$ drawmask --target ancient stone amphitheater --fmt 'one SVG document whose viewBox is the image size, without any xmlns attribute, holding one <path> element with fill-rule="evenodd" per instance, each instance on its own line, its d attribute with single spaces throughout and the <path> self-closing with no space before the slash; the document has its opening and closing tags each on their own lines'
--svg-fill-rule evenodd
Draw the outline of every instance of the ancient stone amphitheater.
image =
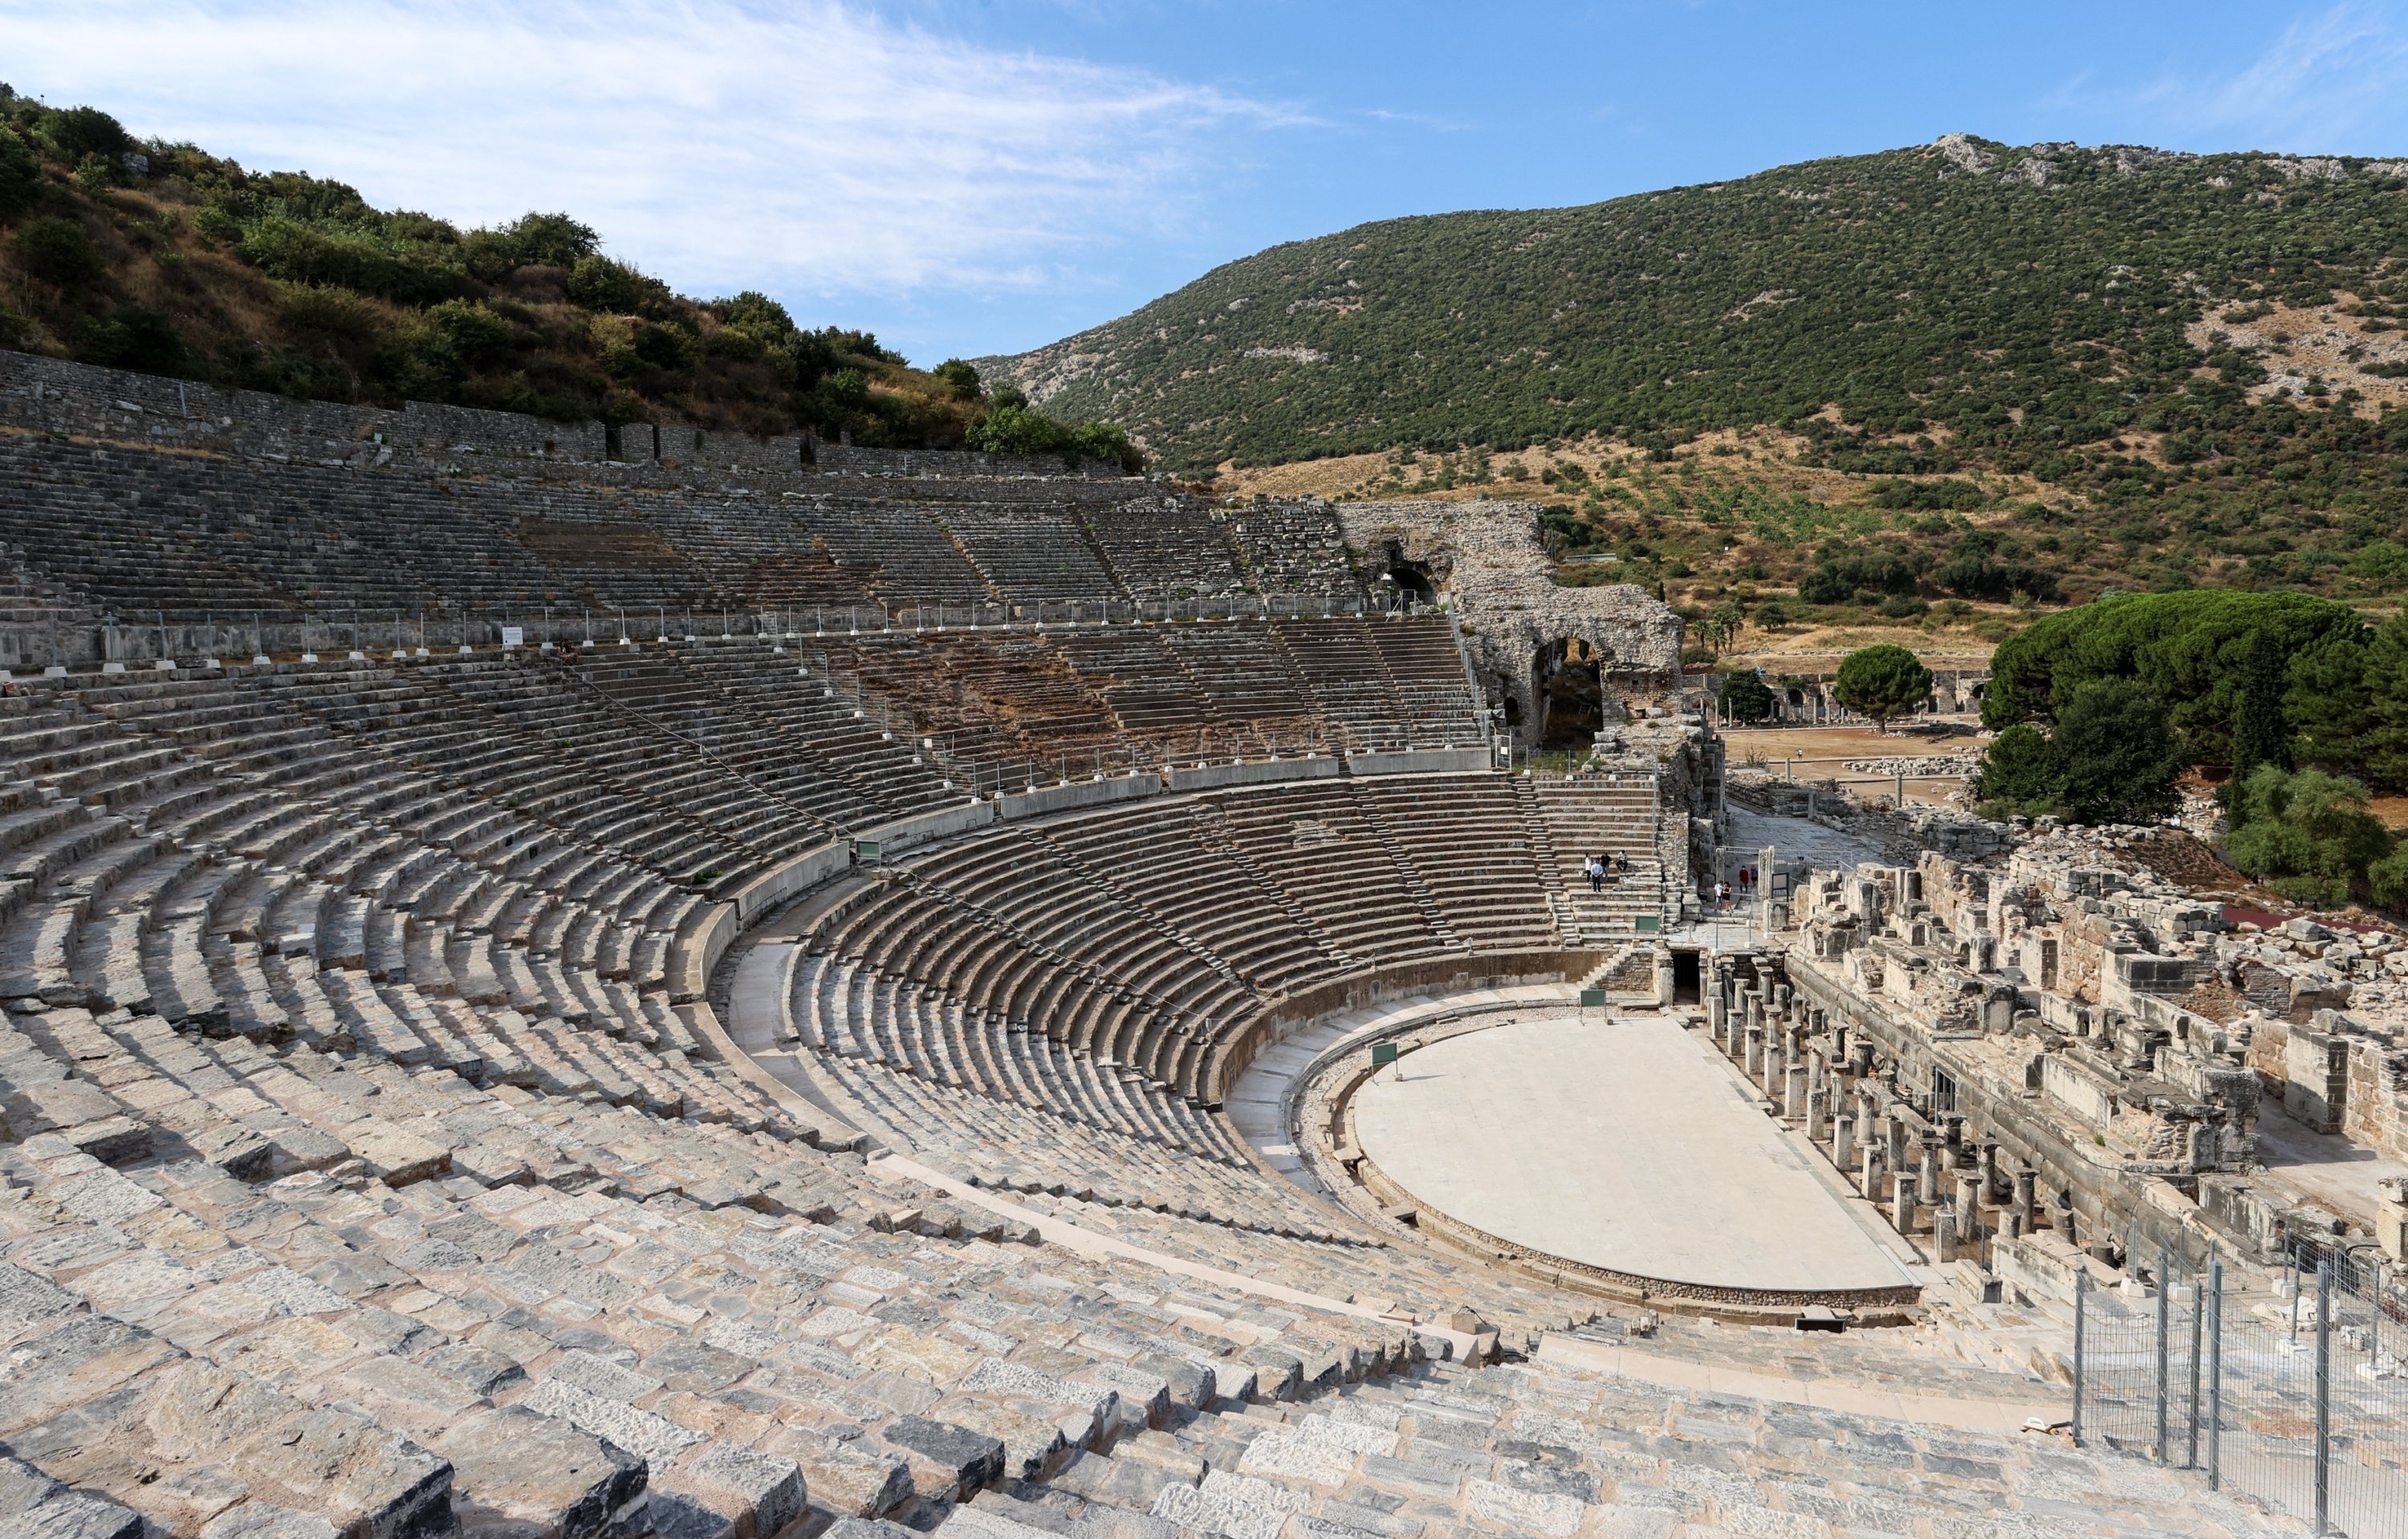
<svg viewBox="0 0 2408 1539">
<path fill-rule="evenodd" d="M 0 1533 L 46 1539 L 812 1535 L 1908 1535 L 2296 1532 L 2300 1524 L 2065 1430 L 2072 1276 L 2128 1286 L 2016 1168 L 2065 1158 L 2006 1106 L 1966 1123 L 1897 1078 L 1921 1049 L 1875 1028 L 1867 957 L 1954 942 L 1904 874 L 1799 881 L 1794 911 L 1727 922 L 1697 897 L 1733 845 L 1719 747 L 1677 675 L 1678 621 L 1633 589 L 1560 590 L 1533 605 L 1527 535 L 1305 503 L 1212 507 L 1156 484 L 1033 465 L 463 412 L 322 408 L 0 354 Z M 1843 1119 L 1886 1158 L 1898 1227 L 1831 1218 L 1870 1273 L 1782 1273 L 1785 1216 L 1715 1133 L 1648 1135 L 1724 1218 L 1641 1179 L 1599 1178 L 1624 1206 L 1658 1209 L 1660 1265 L 1524 1236 L 1504 1207 L 1424 1201 L 1413 1182 L 1479 1182 L 1492 1132 L 1454 1128 L 1443 1076 L 1372 1061 L 1501 1063 L 1504 1023 L 1665 1054 L 1813 1204 L 1869 1213 Z M 1504 708 L 1567 656 L 1594 663 L 1607 700 L 1593 748 L 1555 773 L 1512 772 Z M 1893 958 L 1889 993 L 1930 985 L 1939 1042 L 1986 1006 Z M 2076 1191 L 2085 1225 L 2114 1233 L 2143 1199 L 2103 1178 Z M 1608 1057 L 1580 1072 L 1647 1115 L 1650 1083 Z M 1721 1247 L 1684 1275 L 1684 1232 Z"/>
</svg>

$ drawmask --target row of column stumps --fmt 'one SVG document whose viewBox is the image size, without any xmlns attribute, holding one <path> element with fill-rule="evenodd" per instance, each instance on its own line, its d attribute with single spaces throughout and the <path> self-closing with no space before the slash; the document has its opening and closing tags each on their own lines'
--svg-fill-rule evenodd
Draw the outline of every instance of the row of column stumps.
<svg viewBox="0 0 2408 1539">
<path fill-rule="evenodd" d="M 1936 1261 L 1985 1260 L 1985 1240 L 2027 1235 L 2036 1229 L 2037 1170 L 2022 1164 L 2002 1172 L 1996 1140 L 1968 1138 L 1965 1116 L 1944 1111 L 1936 1122 L 1915 1110 L 1897 1090 L 1895 1063 L 1877 1068 L 1874 1043 L 1799 998 L 1791 985 L 1761 972 L 1744 983 L 1731 958 L 1715 956 L 1707 996 L 1709 1034 L 1763 1096 L 1773 1115 L 1800 1129 L 1865 1200 L 1883 1207 L 1902 1237 L 1929 1231 Z"/>
</svg>

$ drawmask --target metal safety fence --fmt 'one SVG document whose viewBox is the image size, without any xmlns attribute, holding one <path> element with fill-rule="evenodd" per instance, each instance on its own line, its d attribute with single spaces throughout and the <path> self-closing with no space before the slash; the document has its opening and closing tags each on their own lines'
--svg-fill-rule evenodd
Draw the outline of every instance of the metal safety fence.
<svg viewBox="0 0 2408 1539">
<path fill-rule="evenodd" d="M 2311 1523 L 2315 1532 L 2358 1539 L 2408 1539 L 2408 1302 L 2398 1272 L 2366 1250 L 2327 1247 L 2306 1237 L 2295 1240 L 2272 1285 L 2244 1286 L 2216 1259 L 2200 1268 L 2160 1250 L 2153 1272 L 2134 1257 L 2123 1287 L 2093 1287 L 2086 1273 L 2077 1277 L 2072 1429 L 2076 1441 L 2144 1457 L 2165 1467 L 2197 1471 L 2211 1488 L 2251 1495 Z"/>
</svg>

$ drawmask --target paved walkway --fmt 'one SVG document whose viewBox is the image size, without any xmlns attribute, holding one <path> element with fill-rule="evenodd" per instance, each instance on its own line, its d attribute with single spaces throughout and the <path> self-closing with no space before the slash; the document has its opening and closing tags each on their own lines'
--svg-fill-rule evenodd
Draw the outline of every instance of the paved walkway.
<svg viewBox="0 0 2408 1539">
<path fill-rule="evenodd" d="M 1418 1201 L 1487 1233 L 1537 1251 L 1638 1276 L 1728 1287 L 1799 1292 L 1895 1287 L 1916 1283 L 1888 1249 L 1874 1242 L 1714 1055 L 1705 1038 L 1669 1016 L 1527 1020 L 1451 1039 L 1412 1053 L 1357 1091 L 1354 1124 L 1363 1151 Z"/>
<path fill-rule="evenodd" d="M 2333 1213 L 2372 1229 L 2380 1199 L 2378 1181 L 2408 1176 L 2408 1165 L 2338 1135 L 2315 1132 L 2281 1111 L 2278 1100 L 2271 1097 L 2261 1107 L 2257 1126 L 2258 1156 L 2267 1168 L 2267 1179 Z"/>
<path fill-rule="evenodd" d="M 1809 1381 L 1657 1356 L 1551 1333 L 1543 1338 L 1537 1355 L 1540 1361 L 1575 1370 L 1605 1374 L 1673 1388 L 1816 1407 L 1842 1414 L 1876 1417 L 1920 1424 L 2003 1432 L 2024 1431 L 2028 1423 L 2045 1427 L 2066 1419 L 2070 1400 L 2014 1402 L 1922 1395 L 1825 1380 Z"/>
<path fill-rule="evenodd" d="M 1753 865 L 1762 847 L 1773 846 L 1779 858 L 1802 857 L 1814 867 L 1849 870 L 1865 861 L 1886 864 L 1888 859 L 1877 842 L 1838 831 L 1803 818 L 1762 814 L 1735 806 L 1727 808 L 1730 830 L 1722 846 L 1725 866 Z"/>
</svg>

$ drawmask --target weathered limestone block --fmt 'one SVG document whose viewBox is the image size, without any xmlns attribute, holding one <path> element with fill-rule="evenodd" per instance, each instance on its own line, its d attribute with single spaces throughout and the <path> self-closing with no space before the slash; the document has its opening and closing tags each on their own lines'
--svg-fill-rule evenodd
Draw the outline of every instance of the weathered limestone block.
<svg viewBox="0 0 2408 1539">
<path fill-rule="evenodd" d="M 647 1497 L 648 1469 L 643 1460 L 562 1420 L 513 1406 L 468 1417 L 436 1443 L 436 1451 L 452 1460 L 457 1494 L 454 1503 L 466 1535 L 556 1532 L 563 1539 L 591 1539 L 608 1532 Z"/>
<path fill-rule="evenodd" d="M 77 1491 L 15 1458 L 0 1455 L 0 1532 L 34 1536 L 37 1539 L 142 1539 L 144 1522 L 136 1512 L 87 1493 Z"/>
<path fill-rule="evenodd" d="M 916 1470 L 924 1470 L 936 1477 L 923 1484 L 925 1489 L 938 1492 L 967 1493 L 1001 1476 L 1007 1452 L 1002 1439 L 962 1426 L 908 1415 L 886 1426 L 882 1434 L 884 1441 L 904 1451 Z"/>
<path fill-rule="evenodd" d="M 690 1503 L 732 1524 L 732 1539 L 770 1539 L 804 1513 L 807 1492 L 805 1476 L 796 1460 L 715 1442 L 655 1474 L 652 1482 L 656 1525 L 664 1495 L 680 1503 Z"/>
</svg>

